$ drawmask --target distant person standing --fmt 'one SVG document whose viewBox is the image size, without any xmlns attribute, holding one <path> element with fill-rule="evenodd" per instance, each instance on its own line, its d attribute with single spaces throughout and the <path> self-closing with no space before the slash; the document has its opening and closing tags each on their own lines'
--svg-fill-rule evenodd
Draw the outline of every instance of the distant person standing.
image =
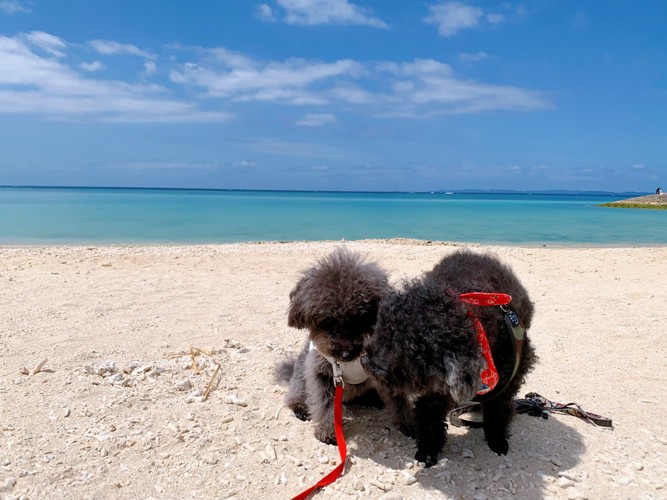
<svg viewBox="0 0 667 500">
<path fill-rule="evenodd" d="M 658 195 L 662 195 L 663 193 L 662 189 L 660 188 L 662 187 L 658 187 L 656 190 L 656 194 Z"/>
</svg>

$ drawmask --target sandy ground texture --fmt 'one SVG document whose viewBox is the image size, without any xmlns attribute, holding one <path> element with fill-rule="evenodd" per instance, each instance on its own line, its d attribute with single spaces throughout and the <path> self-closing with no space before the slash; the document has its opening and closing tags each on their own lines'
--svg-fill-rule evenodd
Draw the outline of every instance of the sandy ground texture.
<svg viewBox="0 0 667 500">
<path fill-rule="evenodd" d="M 0 498 L 20 499 L 267 499 L 290 498 L 330 471 L 338 462 L 338 449 L 315 440 L 311 423 L 297 420 L 283 404 L 285 389 L 273 382 L 273 366 L 287 353 L 299 351 L 306 333 L 286 326 L 288 295 L 302 271 L 341 242 L 307 242 L 178 247 L 58 247 L 0 248 Z M 531 294 L 537 310 L 530 334 L 541 360 L 523 387 L 558 402 L 578 401 L 586 410 L 613 418 L 614 430 L 597 427 L 570 415 L 552 415 L 547 420 L 520 414 L 513 423 L 509 455 L 499 458 L 486 447 L 481 430 L 452 427 L 440 462 L 429 470 L 414 461 L 415 444 L 391 426 L 383 410 L 345 407 L 345 429 L 350 456 L 344 475 L 314 498 L 431 499 L 640 499 L 667 498 L 667 403 L 665 399 L 667 339 L 667 248 L 571 248 L 471 246 L 475 251 L 496 253 L 514 269 Z M 383 265 L 395 284 L 426 271 L 458 245 L 394 240 L 345 243 Z"/>
</svg>

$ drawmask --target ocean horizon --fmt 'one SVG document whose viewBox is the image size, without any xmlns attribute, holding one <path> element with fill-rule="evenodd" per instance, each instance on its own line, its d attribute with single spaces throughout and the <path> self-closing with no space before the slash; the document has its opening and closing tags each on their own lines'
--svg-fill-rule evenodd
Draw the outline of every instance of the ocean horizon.
<svg viewBox="0 0 667 500">
<path fill-rule="evenodd" d="M 195 244 L 267 241 L 345 240 L 407 238 L 423 240 L 491 244 L 518 244 L 593 245 L 606 246 L 667 244 L 667 212 L 653 210 L 604 208 L 602 203 L 651 193 L 632 192 L 616 193 L 592 191 L 497 191 L 475 190 L 411 192 L 319 191 L 290 191 L 223 189 L 0 186 L 0 245 L 118 244 Z"/>
</svg>

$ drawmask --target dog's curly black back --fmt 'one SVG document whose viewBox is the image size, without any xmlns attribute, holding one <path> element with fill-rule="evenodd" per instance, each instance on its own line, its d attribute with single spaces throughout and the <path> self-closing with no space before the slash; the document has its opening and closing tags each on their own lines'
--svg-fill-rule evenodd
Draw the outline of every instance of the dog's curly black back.
<svg viewBox="0 0 667 500">
<path fill-rule="evenodd" d="M 458 251 L 440 261 L 430 272 L 426 273 L 425 278 L 450 289 L 455 293 L 478 292 L 499 292 L 508 294 L 512 296 L 511 306 L 521 319 L 526 329 L 530 328 L 534 312 L 534 307 L 525 288 L 518 279 L 511 268 L 489 254 L 481 254 L 470 251 Z M 489 307 L 476 310 L 480 315 L 484 313 L 483 309 L 490 311 Z"/>
<path fill-rule="evenodd" d="M 516 360 L 514 339 L 506 324 L 504 310 L 497 306 L 473 306 L 460 301 L 459 294 L 471 292 L 505 293 L 513 296 L 509 306 L 518 316 L 526 330 L 532 325 L 534 308 L 526 290 L 510 268 L 491 255 L 462 250 L 445 257 L 422 278 L 406 283 L 403 290 L 392 293 L 381 302 L 374 334 L 368 337 L 365 345 L 366 355 L 361 361 L 372 380 L 387 397 L 394 399 L 398 407 L 395 418 L 401 428 L 417 434 L 418 459 L 432 465 L 446 438 L 442 422 L 445 413 L 457 403 L 473 398 L 481 386 L 480 372 L 486 366 L 477 337 L 473 317 L 478 317 L 486 332 L 500 380 L 494 399 L 482 402 L 485 436 L 492 450 L 503 455 L 508 449 L 507 432 L 513 411 L 513 398 L 519 390 L 524 376 L 534 365 L 536 358 L 528 336 L 524 339 L 519 367 L 514 374 Z M 415 399 L 415 421 L 406 407 L 405 400 Z"/>
<path fill-rule="evenodd" d="M 527 291 L 510 267 L 503 263 L 495 256 L 464 250 L 455 253 L 443 259 L 424 277 L 425 281 L 429 281 L 440 287 L 456 294 L 471 292 L 498 292 L 508 294 L 512 297 L 509 307 L 517 314 L 523 327 L 527 330 L 531 327 L 534 314 L 534 306 Z M 502 383 L 509 381 L 514 369 L 514 343 L 508 334 L 503 312 L 499 307 L 477 306 L 468 306 L 483 324 Z M 526 337 L 521 355 L 521 362 L 507 390 L 508 392 L 517 391 L 523 378 L 534 366 L 536 359 L 530 340 Z"/>
<path fill-rule="evenodd" d="M 435 384 L 443 392 L 448 385 L 446 376 L 452 372 L 450 364 L 455 359 L 471 361 L 465 365 L 469 370 L 463 377 L 467 382 L 468 388 L 467 392 L 470 398 L 476 389 L 479 370 L 482 365 L 479 346 L 470 332 L 472 326 L 464 305 L 449 294 L 436 282 L 416 279 L 407 283 L 401 292 L 390 294 L 381 303 L 374 334 L 368 338 L 365 346 L 368 366 L 364 366 L 372 377 L 380 381 L 389 394 L 418 395 L 431 390 Z"/>
</svg>

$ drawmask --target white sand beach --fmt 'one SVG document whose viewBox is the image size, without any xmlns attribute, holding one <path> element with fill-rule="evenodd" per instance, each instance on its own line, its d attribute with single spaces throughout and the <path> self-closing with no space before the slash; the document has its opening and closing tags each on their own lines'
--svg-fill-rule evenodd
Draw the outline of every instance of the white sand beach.
<svg viewBox="0 0 667 500">
<path fill-rule="evenodd" d="M 274 384 L 272 368 L 286 353 L 298 351 L 307 334 L 286 326 L 288 295 L 302 271 L 342 242 L 303 242 L 198 246 L 120 247 L 0 247 L 0 499 L 290 499 L 336 466 L 339 451 L 316 440 L 310 423 L 297 420 L 283 404 L 285 388 Z M 391 427 L 383 410 L 345 407 L 345 429 L 350 458 L 343 476 L 313 498 L 430 499 L 667 499 L 667 402 L 665 398 L 667 343 L 667 247 L 605 248 L 470 246 L 476 251 L 492 251 L 512 267 L 527 288 L 537 308 L 530 335 L 540 360 L 523 387 L 560 403 L 577 401 L 584 409 L 613 418 L 614 430 L 594 426 L 573 416 L 551 415 L 547 420 L 520 414 L 513 423 L 509 455 L 499 458 L 486 447 L 481 430 L 452 427 L 440 463 L 428 470 L 414 461 L 415 443 Z M 426 271 L 444 255 L 463 245 L 392 240 L 347 242 L 346 246 L 380 263 L 395 284 Z M 219 380 L 209 385 L 219 365 Z"/>
</svg>

